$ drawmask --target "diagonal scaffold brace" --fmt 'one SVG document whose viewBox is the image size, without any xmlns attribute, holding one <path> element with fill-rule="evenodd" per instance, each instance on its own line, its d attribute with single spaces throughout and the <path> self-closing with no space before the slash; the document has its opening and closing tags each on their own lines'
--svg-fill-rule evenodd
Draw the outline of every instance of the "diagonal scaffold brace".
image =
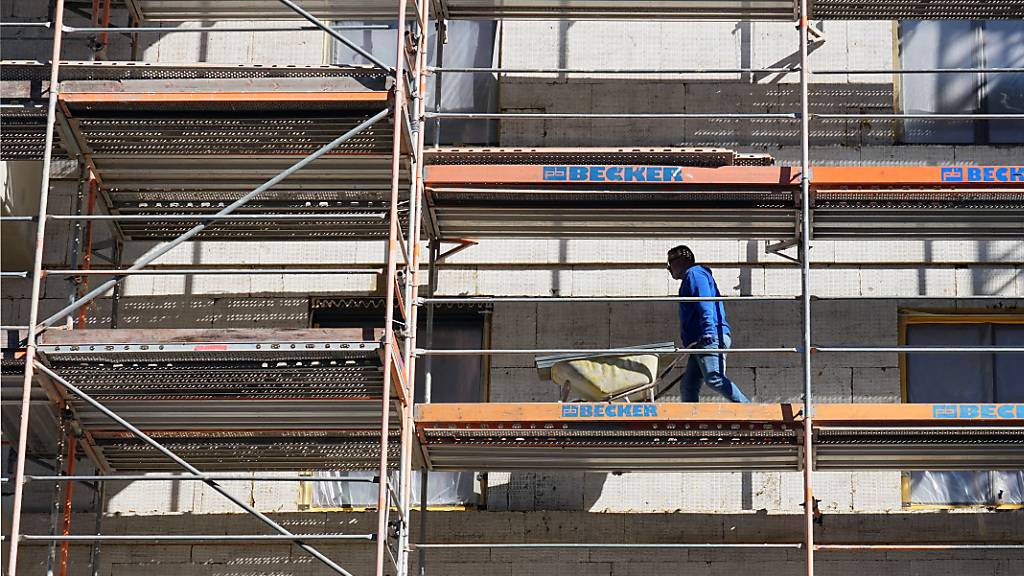
<svg viewBox="0 0 1024 576">
<path fill-rule="evenodd" d="M 336 30 L 295 3 L 290 0 L 278 0 L 283 4 L 311 23 L 361 56 L 370 62 L 375 66 L 390 73 L 395 71 L 394 67 L 390 66 L 374 56 L 364 49 L 347 38 Z M 396 83 L 402 80 L 396 77 Z"/>
<path fill-rule="evenodd" d="M 35 361 L 35 367 L 64 389 L 78 397 L 114 421 L 135 436 L 169 458 L 193 476 L 201 478 L 204 483 L 236 505 L 257 518 L 280 535 L 293 541 L 300 548 L 324 564 L 334 572 L 346 576 L 353 575 L 315 548 L 304 541 L 304 536 L 294 534 L 267 516 L 233 495 L 215 481 L 204 477 L 204 473 L 117 414 L 75 386 L 39 361 Z"/>
</svg>

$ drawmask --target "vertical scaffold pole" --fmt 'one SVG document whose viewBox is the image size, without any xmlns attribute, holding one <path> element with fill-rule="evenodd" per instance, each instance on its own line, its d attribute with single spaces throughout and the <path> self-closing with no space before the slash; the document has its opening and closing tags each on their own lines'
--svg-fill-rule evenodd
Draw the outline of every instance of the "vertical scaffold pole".
<svg viewBox="0 0 1024 576">
<path fill-rule="evenodd" d="M 24 377 L 22 388 L 21 408 L 14 479 L 14 491 L 11 516 L 10 545 L 8 555 L 8 576 L 15 576 L 17 569 L 18 550 L 21 534 L 21 511 L 24 494 L 24 480 L 31 401 L 31 390 L 33 382 L 36 351 L 37 330 L 46 226 L 51 164 L 56 112 L 59 90 L 59 75 L 64 9 L 64 0 L 56 0 L 54 18 L 53 37 L 46 126 L 44 144 L 36 236 L 33 265 Z"/>
<path fill-rule="evenodd" d="M 809 158 L 809 93 L 807 0 L 801 0 L 799 16 L 800 92 L 801 120 L 800 124 L 801 170 L 801 220 L 800 243 L 802 326 L 801 358 L 803 371 L 804 399 L 804 455 L 803 462 L 806 575 L 814 575 L 814 539 L 813 535 L 814 517 L 814 500 L 812 483 L 813 455 L 812 421 L 813 417 L 812 390 L 810 269 L 810 190 L 811 168 Z"/>
<path fill-rule="evenodd" d="M 413 352 L 416 347 L 418 324 L 418 307 L 415 303 L 418 297 L 420 257 L 420 237 L 421 233 L 425 162 L 423 153 L 426 127 L 424 122 L 425 110 L 429 7 L 426 0 L 417 0 L 419 20 L 417 30 L 414 78 L 416 89 L 413 102 L 414 156 L 411 177 L 409 212 L 410 216 L 408 246 L 409 261 L 406 300 L 407 339 L 404 357 L 409 403 L 405 406 L 402 433 L 402 469 L 400 475 L 402 530 L 399 536 L 399 576 L 408 576 L 410 561 L 409 549 L 411 525 L 412 477 L 412 466 L 414 435 L 414 413 L 416 370 L 416 360 Z M 425 498 L 420 500 L 421 509 L 427 505 Z"/>
<path fill-rule="evenodd" d="M 388 480 L 388 464 L 389 422 L 391 398 L 393 360 L 395 353 L 396 340 L 394 326 L 394 311 L 397 270 L 399 231 L 398 211 L 405 98 L 405 34 L 406 0 L 399 0 L 397 28 L 393 115 L 394 127 L 393 136 L 389 217 L 389 229 L 387 251 L 384 348 L 383 373 L 383 390 L 380 445 L 380 478 L 378 494 L 378 516 L 375 576 L 384 576 L 385 559 L 389 553 L 388 544 L 389 489 Z"/>
</svg>

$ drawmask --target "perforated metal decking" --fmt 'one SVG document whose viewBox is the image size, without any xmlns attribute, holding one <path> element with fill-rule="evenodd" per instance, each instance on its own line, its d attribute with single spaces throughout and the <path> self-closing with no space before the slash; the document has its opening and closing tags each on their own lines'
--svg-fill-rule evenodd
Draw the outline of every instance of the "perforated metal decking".
<svg viewBox="0 0 1024 576">
<path fill-rule="evenodd" d="M 698 0 L 435 0 L 431 2 L 436 18 L 470 19 L 720 19 L 795 20 L 797 3 L 792 0 L 720 0 L 713 2 Z M 809 0 L 811 18 L 843 20 L 864 19 L 882 20 L 897 19 L 991 19 L 1020 17 L 1023 5 L 1017 0 L 941 0 L 925 2 L 910 2 L 898 0 L 870 0 L 863 2 L 844 0 Z M 224 0 L 214 3 L 207 0 L 128 0 L 128 4 L 143 18 L 154 20 L 255 19 L 295 18 L 295 14 L 275 0 Z M 305 0 L 303 7 L 318 17 L 333 20 L 394 18 L 393 7 L 368 0 Z"/>
<path fill-rule="evenodd" d="M 39 352 L 51 369 L 188 460 L 211 470 L 324 468 L 372 469 L 379 459 L 381 405 L 383 400 L 380 332 L 355 329 L 275 330 L 117 330 L 50 331 L 44 334 Z M 113 471 L 175 469 L 174 464 L 72 394 L 68 399 L 100 465 Z M 395 386 L 391 422 L 397 427 L 397 390 Z"/>
<path fill-rule="evenodd" d="M 559 403 L 481 404 L 426 404 L 417 406 L 417 431 L 426 463 L 433 470 L 480 470 L 507 471 L 533 469 L 608 471 L 653 470 L 800 470 L 803 446 L 801 405 L 664 403 L 600 404 Z M 814 422 L 815 470 L 877 469 L 905 470 L 920 469 L 965 470 L 1019 469 L 1024 463 L 1024 405 L 987 405 L 963 417 L 945 405 L 912 404 L 818 405 Z"/>
</svg>

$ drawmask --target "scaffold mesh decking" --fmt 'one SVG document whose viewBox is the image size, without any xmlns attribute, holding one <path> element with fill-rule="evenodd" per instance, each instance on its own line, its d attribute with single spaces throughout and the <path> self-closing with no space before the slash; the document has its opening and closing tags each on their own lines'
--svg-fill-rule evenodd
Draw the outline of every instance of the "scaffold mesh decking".
<svg viewBox="0 0 1024 576">
<path fill-rule="evenodd" d="M 1023 353 L 1021 347 L 824 347 L 811 339 L 810 243 L 812 239 L 1019 239 L 1024 237 L 1024 166 L 815 166 L 809 143 L 811 122 L 833 120 L 903 122 L 917 115 L 810 113 L 809 20 L 1021 18 L 1022 0 L 929 2 L 808 0 L 511 1 L 127 0 L 132 27 L 109 27 L 109 0 L 93 3 L 95 29 L 66 27 L 64 0 L 56 0 L 48 28 L 54 34 L 49 63 L 10 60 L 0 66 L 3 90 L 1 159 L 41 161 L 38 215 L 4 218 L 5 225 L 36 227 L 32 269 L 4 275 L 31 279 L 29 323 L 3 327 L 13 336 L 3 352 L 4 429 L 17 445 L 7 573 L 16 574 L 19 543 L 48 537 L 24 532 L 21 519 L 26 482 L 25 459 L 40 446 L 76 441 L 102 474 L 59 477 L 62 481 L 163 480 L 202 482 L 267 526 L 274 534 L 231 536 L 290 541 L 333 573 L 348 574 L 342 559 L 331 559 L 312 544 L 320 539 L 351 540 L 374 546 L 375 574 L 411 574 L 410 552 L 418 548 L 421 574 L 430 570 L 422 552 L 445 544 L 412 541 L 410 523 L 414 468 L 425 487 L 429 471 L 793 471 L 803 475 L 802 502 L 814 502 L 813 470 L 1010 470 L 1024 468 L 1024 404 L 815 404 L 811 353 Z M 433 349 L 434 307 L 482 299 L 434 295 L 441 260 L 481 238 L 628 238 L 780 239 L 797 249 L 801 280 L 798 344 L 762 349 L 733 349 L 730 353 L 790 354 L 800 359 L 803 403 L 739 405 L 668 403 L 431 403 L 432 358 L 446 355 L 627 354 L 629 349 Z M 797 63 L 775 73 L 799 75 L 799 108 L 771 113 L 703 113 L 446 113 L 438 91 L 427 94 L 428 75 L 513 73 L 510 69 L 428 67 L 427 38 L 432 26 L 446 39 L 448 19 L 775 20 L 796 22 Z M 225 329 L 205 325 L 181 329 L 85 328 L 88 306 L 130 276 L 139 275 L 373 275 L 383 300 L 378 318 L 363 328 Z M 743 154 L 719 148 L 443 148 L 424 144 L 428 125 L 439 130 L 445 121 L 706 118 L 799 124 L 800 161 L 786 167 L 766 154 Z M 190 33 L 189 28 L 159 28 L 149 22 L 290 20 L 294 30 L 319 30 L 371 64 L 309 66 L 61 60 L 64 37 L 98 33 L 100 55 L 115 35 Z M 306 478 L 311 481 L 371 482 L 377 487 L 376 528 L 372 534 L 296 534 L 216 483 L 231 474 L 311 470 L 375 470 L 374 477 Z M 179 245 L 197 241 L 378 241 L 387 247 L 381 267 L 225 264 L 188 268 L 151 265 Z M 53 158 L 77 160 L 89 208 L 70 214 L 49 210 Z M 82 242 L 69 271 L 44 266 L 48 222 L 77 221 Z M 347 37 L 337 19 L 396 30 L 395 62 L 383 61 Z M 77 278 L 76 298 L 54 314 L 40 317 L 43 278 Z M 802 549 L 811 576 L 816 552 L 845 548 L 814 543 L 814 506 L 805 505 L 803 543 L 777 545 Z M 92 228 L 109 225 L 116 248 L 112 267 L 93 268 Z M 631 298 L 540 297 L 537 302 L 626 301 Z M 711 300 L 794 300 L 793 296 L 724 297 Z M 125 262 L 124 245 L 135 241 L 142 256 Z M 426 373 L 419 397 L 414 390 L 418 358 Z M 991 121 L 1023 119 L 1021 114 L 984 115 Z M 772 548 L 770 543 L 731 543 L 718 546 Z M 426 317 L 422 348 L 417 332 L 420 309 Z M 666 71 L 606 70 L 610 73 L 658 74 Z M 935 120 L 965 120 L 976 115 L 958 113 Z M 549 543 L 548 548 L 588 546 L 584 543 Z M 654 352 L 678 356 L 689 351 L 673 348 Z M 262 32 L 257 22 L 233 30 Z M 693 74 L 757 71 L 685 70 Z M 258 473 L 245 479 L 283 479 Z M 446 241 L 460 246 L 442 254 Z"/>
</svg>

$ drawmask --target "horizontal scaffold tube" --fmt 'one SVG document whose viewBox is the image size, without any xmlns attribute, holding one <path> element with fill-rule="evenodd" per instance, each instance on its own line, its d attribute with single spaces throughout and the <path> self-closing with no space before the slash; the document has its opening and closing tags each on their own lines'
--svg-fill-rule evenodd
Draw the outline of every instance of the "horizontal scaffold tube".
<svg viewBox="0 0 1024 576">
<path fill-rule="evenodd" d="M 374 541 L 376 537 L 372 534 L 296 534 L 292 535 L 270 534 L 238 535 L 214 534 L 182 534 L 162 535 L 158 534 L 122 535 L 24 535 L 20 537 L 24 541 L 130 541 L 132 542 L 189 541 L 259 541 L 263 540 L 276 541 L 282 541 L 301 540 L 305 541 L 324 540 L 355 540 Z"/>
<path fill-rule="evenodd" d="M 671 348 L 639 348 L 571 349 L 560 348 L 550 349 L 416 349 L 416 356 L 490 355 L 519 354 L 579 354 L 583 355 L 602 354 L 615 354 L 619 355 L 640 354 L 710 354 L 715 355 L 725 353 L 796 353 L 801 351 L 798 347 L 789 348 L 741 348 L 719 349 Z"/>
<path fill-rule="evenodd" d="M 336 268 L 321 269 L 317 268 L 276 268 L 272 269 L 250 268 L 229 268 L 225 269 L 203 268 L 186 268 L 184 269 L 142 269 L 138 270 L 104 269 L 76 270 L 72 269 L 62 270 L 44 270 L 42 275 L 64 275 L 68 276 L 103 275 L 123 276 L 136 275 L 265 275 L 282 274 L 286 275 L 327 274 L 378 274 L 383 270 L 379 268 L 360 269 Z"/>
<path fill-rule="evenodd" d="M 44 475 L 25 475 L 25 481 L 79 481 L 83 482 L 106 481 L 244 481 L 276 482 L 306 481 L 313 482 L 373 483 L 380 481 L 376 477 L 370 478 L 331 477 L 327 476 L 256 476 L 211 474 L 198 476 L 156 474 L 154 475 L 90 475 L 68 476 Z"/>
<path fill-rule="evenodd" d="M 799 543 L 561 543 L 551 542 L 549 543 L 431 543 L 411 544 L 414 548 L 427 549 L 475 548 L 533 549 L 538 548 L 612 548 L 619 549 L 634 548 L 657 549 L 703 549 L 768 548 L 786 548 L 799 549 L 803 545 Z"/>
</svg>

